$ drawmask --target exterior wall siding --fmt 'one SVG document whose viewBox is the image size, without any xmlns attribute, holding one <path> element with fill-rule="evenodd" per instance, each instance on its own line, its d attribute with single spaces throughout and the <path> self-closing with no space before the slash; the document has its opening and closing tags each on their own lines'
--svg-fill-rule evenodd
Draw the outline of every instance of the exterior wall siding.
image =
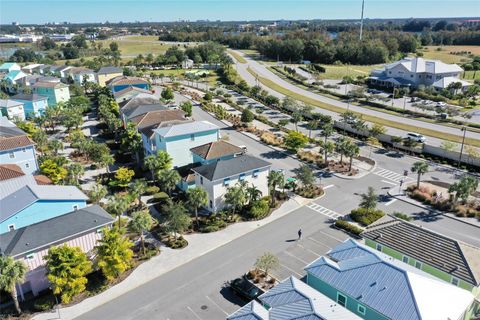
<svg viewBox="0 0 480 320">
<path fill-rule="evenodd" d="M 29 147 L 21 148 L 17 149 L 7 150 L 0 152 L 0 164 L 15 164 L 19 166 L 25 174 L 31 174 L 37 172 L 38 168 L 34 146 L 27 146 Z M 10 156 L 13 155 L 13 157 Z"/>
<path fill-rule="evenodd" d="M 0 233 L 5 233 L 9 231 L 8 226 L 13 224 L 16 230 L 17 229 L 36 223 L 50 219 L 74 211 L 74 206 L 78 206 L 79 209 L 84 208 L 86 204 L 85 200 L 73 200 L 65 201 L 45 200 L 41 200 L 34 203 L 28 207 L 22 210 L 13 216 L 0 223 Z"/>
<path fill-rule="evenodd" d="M 65 102 L 69 100 L 70 98 L 69 88 L 68 87 L 56 88 L 36 87 L 38 88 L 34 88 L 34 92 L 40 95 L 48 97 L 47 102 L 48 106 L 52 106 L 57 104 L 61 102 Z"/>
<path fill-rule="evenodd" d="M 48 99 L 35 101 L 23 100 L 15 99 L 13 100 L 18 101 L 24 104 L 24 108 L 25 118 L 32 118 L 40 115 L 44 113 L 48 105 L 47 100 Z"/>
<path fill-rule="evenodd" d="M 23 105 L 21 105 L 17 106 L 8 108 L 1 108 L 1 112 L 2 116 L 6 116 L 11 120 L 17 119 L 24 120 L 25 120 L 25 113 Z"/>
<path fill-rule="evenodd" d="M 113 73 L 111 74 L 97 74 L 97 81 L 100 86 L 105 86 L 108 81 L 114 78 L 122 75 L 124 73 Z"/>
</svg>

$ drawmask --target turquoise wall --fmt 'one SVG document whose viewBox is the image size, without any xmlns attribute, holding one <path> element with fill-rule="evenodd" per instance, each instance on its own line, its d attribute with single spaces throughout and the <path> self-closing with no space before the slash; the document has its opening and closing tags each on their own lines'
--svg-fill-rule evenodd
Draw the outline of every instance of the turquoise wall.
<svg viewBox="0 0 480 320">
<path fill-rule="evenodd" d="M 36 223 L 50 219 L 73 211 L 73 206 L 77 205 L 79 209 L 86 206 L 86 200 L 69 200 L 65 201 L 47 200 L 41 200 L 32 204 L 6 220 L 0 223 L 0 234 L 5 233 L 9 231 L 8 226 L 14 224 L 16 229 L 17 229 Z"/>
</svg>

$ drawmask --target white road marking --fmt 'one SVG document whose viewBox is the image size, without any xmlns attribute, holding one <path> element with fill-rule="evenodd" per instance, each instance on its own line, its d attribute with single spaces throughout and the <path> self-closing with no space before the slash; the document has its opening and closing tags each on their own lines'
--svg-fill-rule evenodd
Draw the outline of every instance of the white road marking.
<svg viewBox="0 0 480 320">
<path fill-rule="evenodd" d="M 200 316 L 193 311 L 189 306 L 185 307 L 190 311 L 192 312 L 192 313 L 197 319 L 202 320 L 203 320 Z"/>
<path fill-rule="evenodd" d="M 323 246 L 329 249 L 331 249 L 333 248 L 329 246 L 311 237 L 308 237 L 308 239 L 319 245 Z"/>
<path fill-rule="evenodd" d="M 312 202 L 313 203 L 308 204 L 307 207 L 328 217 L 333 219 L 337 219 L 341 217 L 342 215 L 329 209 L 317 204 Z"/>
<path fill-rule="evenodd" d="M 298 257 L 287 251 L 285 251 L 283 252 L 290 256 L 305 264 L 306 264 L 310 263 Z"/>
<path fill-rule="evenodd" d="M 329 189 L 330 188 L 335 186 L 332 184 L 324 187 L 323 186 L 323 190 Z"/>
<path fill-rule="evenodd" d="M 228 316 L 229 314 L 214 301 L 208 296 L 205 297 L 211 302 L 226 315 Z"/>
<path fill-rule="evenodd" d="M 346 240 L 343 240 L 328 234 L 320 230 L 321 233 L 326 235 L 333 239 L 334 239 L 340 242 L 344 242 Z"/>
<path fill-rule="evenodd" d="M 300 244 L 298 244 L 299 247 L 317 256 L 317 257 L 320 256 L 322 255 L 320 254 L 319 254 L 316 252 Z"/>
<path fill-rule="evenodd" d="M 283 264 L 280 263 L 280 265 L 289 271 L 294 273 L 298 275 L 300 277 L 302 277 L 302 275 L 294 270 L 288 267 Z"/>
<path fill-rule="evenodd" d="M 389 182 L 391 181 L 381 180 L 381 182 L 393 185 L 395 185 L 396 187 L 397 183 Z"/>
<path fill-rule="evenodd" d="M 402 174 L 398 173 L 379 167 L 377 167 L 373 173 L 374 174 L 381 177 L 392 181 L 398 183 L 403 180 L 405 181 L 412 178 L 405 176 Z"/>
<path fill-rule="evenodd" d="M 385 202 L 385 206 L 389 206 L 390 205 L 396 201 L 398 200 L 395 198 L 393 198 L 393 199 L 386 203 Z"/>
</svg>

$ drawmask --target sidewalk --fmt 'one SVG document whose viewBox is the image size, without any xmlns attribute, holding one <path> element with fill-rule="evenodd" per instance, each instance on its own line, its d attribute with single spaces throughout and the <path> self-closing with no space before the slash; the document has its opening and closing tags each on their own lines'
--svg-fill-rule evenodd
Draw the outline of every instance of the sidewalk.
<svg viewBox="0 0 480 320">
<path fill-rule="evenodd" d="M 60 309 L 61 319 L 73 319 L 98 307 L 182 265 L 219 247 L 269 223 L 286 215 L 301 206 L 297 201 L 298 199 L 293 198 L 284 203 L 280 208 L 276 210 L 268 217 L 262 220 L 238 223 L 232 225 L 220 231 L 206 234 L 193 234 L 183 236 L 190 243 L 186 248 L 178 250 L 167 248 L 163 248 L 161 254 L 142 264 L 131 273 L 125 280 L 120 283 L 97 295 L 87 299 L 75 305 Z M 57 319 L 57 310 L 52 310 L 51 312 L 41 313 L 34 316 L 33 319 L 40 320 L 44 320 Z"/>
</svg>

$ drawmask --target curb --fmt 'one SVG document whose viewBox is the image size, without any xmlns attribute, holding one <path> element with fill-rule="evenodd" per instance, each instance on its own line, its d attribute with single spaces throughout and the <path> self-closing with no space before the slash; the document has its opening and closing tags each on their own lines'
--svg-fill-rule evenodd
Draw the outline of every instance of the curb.
<svg viewBox="0 0 480 320">
<path fill-rule="evenodd" d="M 333 173 L 334 176 L 341 179 L 348 180 L 355 180 L 360 179 L 368 175 L 373 172 L 376 168 L 377 166 L 377 162 L 375 159 L 369 158 L 370 159 L 374 161 L 374 165 L 372 165 L 372 167 L 363 174 L 361 175 L 351 177 L 336 173 Z"/>
</svg>

